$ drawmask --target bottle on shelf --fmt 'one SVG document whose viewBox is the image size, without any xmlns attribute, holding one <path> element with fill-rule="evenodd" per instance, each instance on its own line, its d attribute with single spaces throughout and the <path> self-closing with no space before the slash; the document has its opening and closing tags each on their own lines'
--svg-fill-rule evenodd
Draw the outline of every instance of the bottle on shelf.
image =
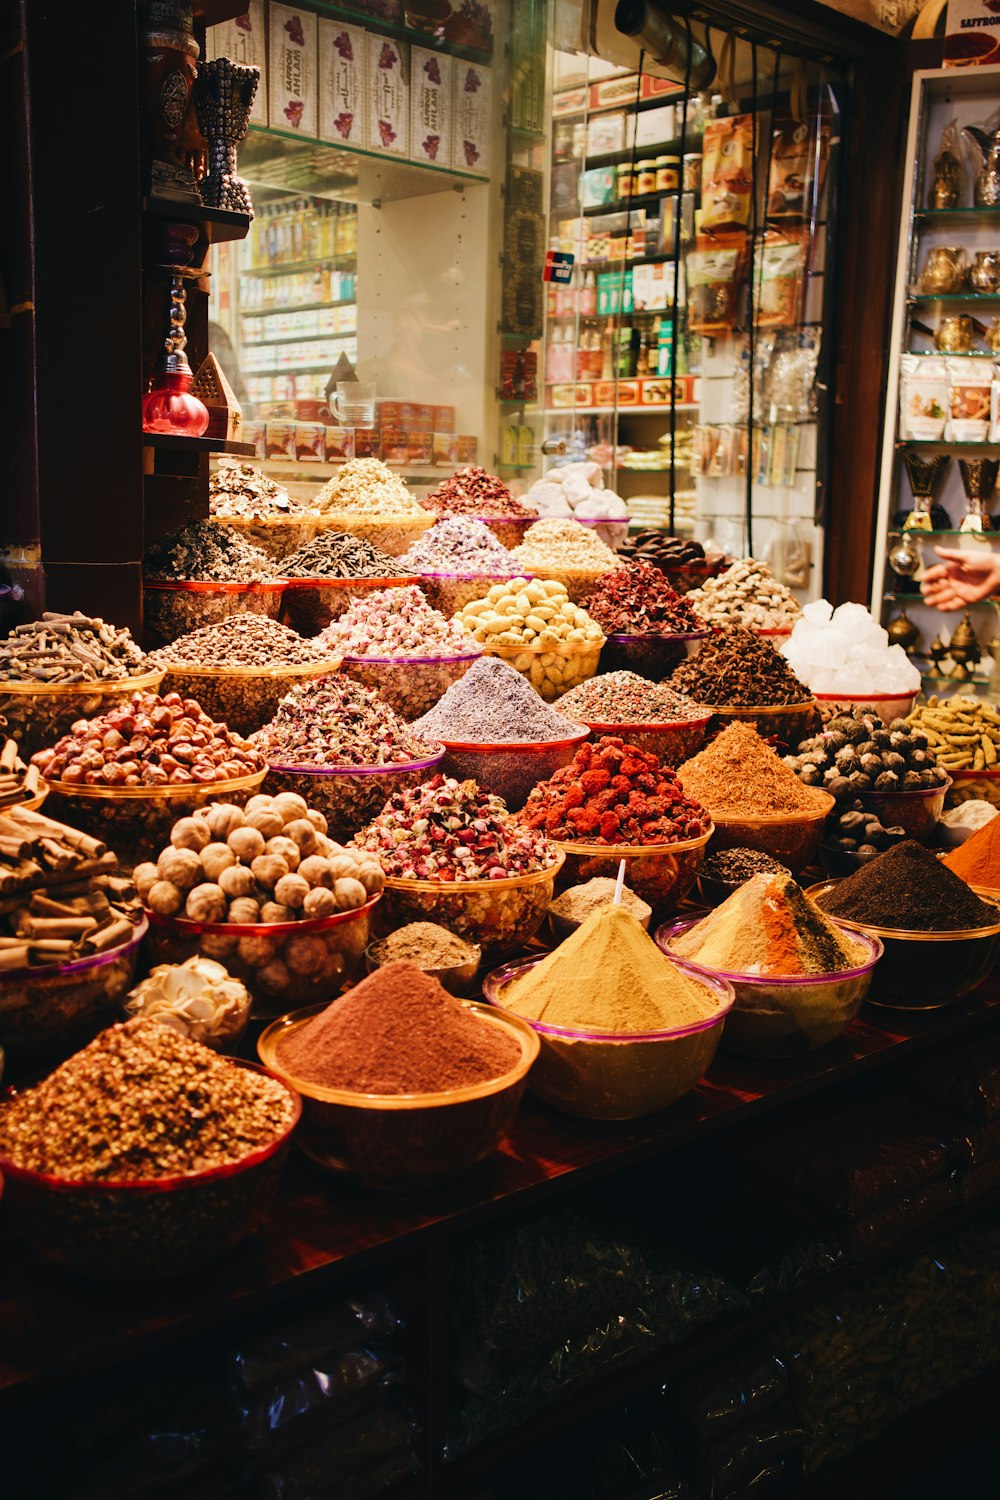
<svg viewBox="0 0 1000 1500">
<path fill-rule="evenodd" d="M 579 309 L 581 316 L 592 317 L 597 314 L 597 286 L 595 273 L 592 269 L 587 271 L 584 275 L 579 295 Z"/>
</svg>

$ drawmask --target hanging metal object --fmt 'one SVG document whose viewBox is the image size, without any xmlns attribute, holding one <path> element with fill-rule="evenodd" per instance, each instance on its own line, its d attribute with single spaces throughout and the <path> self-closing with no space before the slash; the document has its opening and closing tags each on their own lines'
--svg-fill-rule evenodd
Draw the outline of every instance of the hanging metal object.
<svg viewBox="0 0 1000 1500">
<path fill-rule="evenodd" d="M 618 32 L 639 43 L 645 51 L 649 60 L 681 82 L 685 82 L 693 91 L 700 92 L 708 88 L 716 73 L 715 61 L 703 44 L 694 37 L 689 28 L 668 15 L 649 0 L 619 0 L 615 10 L 615 26 Z"/>
</svg>

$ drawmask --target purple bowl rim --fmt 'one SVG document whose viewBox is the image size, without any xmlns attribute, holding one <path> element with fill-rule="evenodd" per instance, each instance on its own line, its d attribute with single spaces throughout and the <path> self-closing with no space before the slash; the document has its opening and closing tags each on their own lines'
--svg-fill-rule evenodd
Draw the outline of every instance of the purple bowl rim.
<svg viewBox="0 0 1000 1500">
<path fill-rule="evenodd" d="M 0 973 L 0 989 L 10 981 L 35 981 L 73 975 L 86 970 L 95 970 L 121 957 L 128 956 L 130 950 L 140 944 L 148 932 L 149 922 L 146 912 L 142 910 L 139 922 L 135 924 L 132 936 L 112 948 L 95 953 L 81 956 L 66 963 L 7 970 Z"/>
<path fill-rule="evenodd" d="M 357 775 L 371 775 L 419 771 L 437 765 L 447 752 L 443 743 L 438 741 L 438 750 L 428 758 L 407 762 L 397 762 L 379 766 L 317 766 L 286 764 L 268 760 L 268 771 L 283 774 L 322 776 Z"/>
<path fill-rule="evenodd" d="M 710 986 L 728 992 L 728 1000 L 715 1016 L 685 1026 L 664 1031 L 636 1033 L 628 1032 L 602 1033 L 577 1029 L 556 1027 L 522 1017 L 530 1025 L 541 1034 L 563 1039 L 626 1043 L 672 1040 L 710 1030 L 724 1020 L 735 1004 L 735 991 L 732 984 L 726 977 L 664 954 L 678 968 L 689 971 L 694 979 L 711 981 Z M 499 987 L 508 982 L 520 971 L 526 971 L 538 965 L 547 954 L 533 959 L 512 961 L 490 972 L 482 981 L 483 993 L 488 1002 L 502 1011 L 510 1010 L 494 997 Z"/>
<path fill-rule="evenodd" d="M 329 576 L 291 575 L 281 580 L 285 587 L 295 590 L 324 587 L 341 588 L 364 586 L 385 586 L 392 587 L 417 585 L 420 575 L 413 573 L 397 573 L 375 577 L 339 578 Z"/>
<path fill-rule="evenodd" d="M 481 648 L 475 651 L 439 656 L 355 656 L 345 655 L 341 660 L 342 667 L 346 664 L 379 665 L 403 663 L 409 665 L 429 665 L 477 659 L 486 653 Z"/>
<path fill-rule="evenodd" d="M 801 987 L 814 984 L 824 984 L 861 977 L 870 972 L 886 951 L 881 939 L 869 933 L 846 928 L 834 918 L 827 918 L 851 939 L 862 938 L 876 950 L 873 957 L 857 968 L 830 972 L 818 975 L 770 976 L 720 970 L 699 964 L 695 960 L 675 958 L 676 962 L 684 962 L 705 973 L 716 974 L 734 983 L 778 987 Z M 695 917 L 676 920 L 671 918 L 660 924 L 651 936 L 663 953 L 667 951 L 660 941 L 661 933 L 665 939 L 671 933 L 681 934 L 706 918 Z"/>
<path fill-rule="evenodd" d="M 702 630 L 687 632 L 660 632 L 652 631 L 640 634 L 635 633 L 615 634 L 610 635 L 606 638 L 608 642 L 652 641 L 665 642 L 680 642 L 703 639 L 714 633 L 712 628 L 707 626 Z"/>
<path fill-rule="evenodd" d="M 522 578 L 527 582 L 534 581 L 536 575 L 520 571 L 502 571 L 498 569 L 494 571 L 470 572 L 438 572 L 422 571 L 415 576 L 419 579 L 438 579 L 457 580 L 473 582 L 491 579 L 503 581 L 515 578 Z"/>
<path fill-rule="evenodd" d="M 557 740 L 497 742 L 477 742 L 446 740 L 439 741 L 448 750 L 485 754 L 518 751 L 539 753 L 580 743 L 591 734 L 591 726 L 579 724 L 576 727 L 578 732 Z"/>
<path fill-rule="evenodd" d="M 888 798 L 909 797 L 922 797 L 927 798 L 938 794 L 945 795 L 954 783 L 950 773 L 945 783 L 932 788 L 904 788 L 885 790 L 880 791 L 874 788 L 867 790 L 860 790 L 855 794 L 859 800 L 878 798 L 884 800 Z"/>
</svg>

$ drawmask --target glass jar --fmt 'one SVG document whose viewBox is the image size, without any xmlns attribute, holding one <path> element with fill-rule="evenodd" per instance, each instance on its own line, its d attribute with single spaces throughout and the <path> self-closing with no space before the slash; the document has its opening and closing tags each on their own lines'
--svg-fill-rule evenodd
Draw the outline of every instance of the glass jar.
<svg viewBox="0 0 1000 1500">
<path fill-rule="evenodd" d="M 680 181 L 680 157 L 673 155 L 664 155 L 656 158 L 656 192 L 676 191 Z"/>
<path fill-rule="evenodd" d="M 650 158 L 637 163 L 635 178 L 635 195 L 644 195 L 656 192 L 657 179 L 656 163 Z"/>
<path fill-rule="evenodd" d="M 628 162 L 617 165 L 616 172 L 616 189 L 618 198 L 623 199 L 632 196 L 634 188 L 634 180 L 632 167 Z"/>
<path fill-rule="evenodd" d="M 699 192 L 701 187 L 702 153 L 686 153 L 683 158 L 683 188 L 685 192 Z"/>
</svg>

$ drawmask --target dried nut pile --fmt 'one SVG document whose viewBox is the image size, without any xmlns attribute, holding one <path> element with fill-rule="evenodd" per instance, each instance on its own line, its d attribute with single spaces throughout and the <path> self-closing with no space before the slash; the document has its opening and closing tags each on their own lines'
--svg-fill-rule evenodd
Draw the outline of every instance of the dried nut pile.
<svg viewBox="0 0 1000 1500">
<path fill-rule="evenodd" d="M 459 681 L 453 684 L 430 710 L 414 723 L 413 730 L 433 740 L 466 744 L 530 744 L 565 740 L 580 726 L 569 724 L 563 715 L 545 702 L 515 667 L 499 657 L 486 654 L 476 661 Z"/>
<path fill-rule="evenodd" d="M 511 554 L 484 523 L 467 515 L 440 520 L 419 538 L 398 560 L 401 570 L 422 573 L 512 574 L 518 570 Z"/>
<path fill-rule="evenodd" d="M 737 561 L 722 574 L 710 579 L 687 596 L 701 620 L 713 624 L 736 624 L 755 629 L 772 629 L 791 628 L 801 614 L 801 607 L 791 592 L 777 580 L 766 564 L 750 558 Z"/>
<path fill-rule="evenodd" d="M 220 457 L 209 482 L 209 505 L 212 516 L 239 518 L 268 518 L 307 513 L 295 506 L 286 491 L 252 465 Z"/>
<path fill-rule="evenodd" d="M 100 716 L 75 722 L 72 732 L 31 758 L 46 778 L 74 785 L 126 787 L 207 784 L 244 776 L 264 769 L 264 761 L 251 743 L 210 718 L 196 701 L 173 693 L 162 697 L 149 693 L 135 693 L 127 703 Z"/>
<path fill-rule="evenodd" d="M 193 1040 L 210 1046 L 220 1044 L 240 1034 L 249 1016 L 251 1000 L 247 987 L 238 979 L 232 977 L 224 966 L 197 953 L 183 963 L 158 965 L 131 991 L 125 1006 L 128 1015 L 145 1017 L 172 1028 Z"/>
<path fill-rule="evenodd" d="M 552 701 L 584 677 L 593 675 L 604 637 L 600 628 L 583 609 L 570 601 L 564 584 L 553 581 L 517 579 L 492 585 L 484 599 L 471 601 L 456 617 L 487 651 L 500 651 L 543 698 Z"/>
<path fill-rule="evenodd" d="M 389 557 L 369 540 L 338 531 L 324 531 L 281 560 L 276 566 L 283 576 L 290 579 L 307 578 L 325 579 L 396 578 L 408 573 L 400 559 Z"/>
<path fill-rule="evenodd" d="M 375 519 L 404 516 L 422 517 L 426 512 L 409 490 L 404 480 L 379 459 L 368 457 L 349 460 L 335 477 L 329 480 L 318 492 L 313 503 L 315 508 L 323 514 L 346 515 Z"/>
<path fill-rule="evenodd" d="M 734 887 L 742 884 L 757 874 L 768 873 L 790 875 L 788 869 L 769 855 L 755 849 L 739 847 L 709 852 L 702 866 L 700 875 Z"/>
<path fill-rule="evenodd" d="M 576 517 L 581 520 L 617 519 L 627 520 L 628 508 L 618 495 L 605 488 L 603 470 L 598 463 L 590 461 L 568 463 L 552 469 L 541 479 L 534 482 L 525 498 L 525 503 L 535 508 L 540 517 Z"/>
<path fill-rule="evenodd" d="M 707 807 L 715 818 L 743 817 L 747 815 L 812 814 L 826 813 L 833 805 L 824 790 L 804 785 L 795 773 L 757 733 L 753 726 L 738 721 L 730 724 L 703 750 L 680 766 L 678 773 L 685 787 Z"/>
<path fill-rule="evenodd" d="M 275 718 L 253 737 L 253 742 L 270 763 L 289 766 L 346 767 L 380 766 L 426 759 L 441 748 L 406 725 L 375 691 L 343 677 L 323 677 L 295 687 L 281 700 Z"/>
<path fill-rule="evenodd" d="M 811 691 L 799 681 L 783 658 L 765 639 L 742 627 L 732 626 L 711 637 L 704 643 L 696 656 L 681 663 L 668 677 L 669 686 L 700 702 L 715 706 L 756 707 L 801 704 L 811 700 Z"/>
<path fill-rule="evenodd" d="M 186 667 L 243 669 L 306 665 L 335 660 L 328 647 L 315 640 L 305 640 L 294 631 L 264 616 L 253 614 L 238 614 L 188 633 L 152 654 L 150 661 L 170 669 L 182 669 Z"/>
<path fill-rule="evenodd" d="M 866 810 L 860 801 L 854 800 L 840 805 L 828 819 L 824 832 L 824 841 L 836 849 L 849 853 L 856 853 L 862 861 L 870 859 L 895 843 L 901 842 L 909 836 L 904 828 L 897 825 L 886 828 L 878 817 Z"/>
<path fill-rule="evenodd" d="M 430 606 L 417 585 L 375 591 L 353 602 L 346 612 L 331 623 L 312 644 L 339 656 L 361 658 L 422 658 L 477 653 L 477 645 L 458 618 L 450 620 Z"/>
<path fill-rule="evenodd" d="M 268 1074 L 247 1070 L 172 1030 L 139 1017 L 106 1030 L 34 1088 L 16 1097 L 0 1116 L 0 1152 L 19 1167 L 73 1181 L 145 1181 L 208 1170 L 239 1161 L 284 1136 L 295 1118 L 295 1098 L 288 1088 Z"/>
<path fill-rule="evenodd" d="M 150 671 L 150 663 L 127 629 L 114 627 L 97 618 L 77 611 L 70 615 L 47 612 L 37 621 L 17 626 L 0 644 L 0 679 L 7 681 L 64 684 L 123 680 Z"/>
<path fill-rule="evenodd" d="M 517 567 L 545 577 L 546 569 L 561 571 L 571 569 L 600 572 L 618 566 L 619 558 L 590 528 L 582 527 L 574 520 L 553 518 L 538 521 L 528 528 L 523 541 L 511 554 Z"/>
<path fill-rule="evenodd" d="M 520 818 L 528 828 L 543 830 L 552 839 L 611 845 L 646 845 L 682 842 L 708 833 L 712 821 L 705 807 L 687 795 L 674 770 L 664 767 L 658 757 L 612 737 L 603 737 L 594 744 L 584 743 L 571 762 L 532 790 Z"/>
<path fill-rule="evenodd" d="M 536 519 L 536 511 L 513 496 L 506 484 L 480 466 L 465 466 L 444 480 L 424 497 L 423 504 L 427 510 L 444 517 L 481 517 L 489 519 Z"/>
<path fill-rule="evenodd" d="M 558 852 L 542 833 L 531 831 L 510 815 L 501 799 L 482 790 L 471 780 L 461 782 L 437 775 L 418 787 L 394 794 L 378 817 L 354 839 L 358 847 L 377 857 L 387 878 L 438 882 L 499 880 L 546 870 L 558 862 Z"/>
<path fill-rule="evenodd" d="M 144 579 L 236 582 L 256 582 L 274 577 L 275 565 L 261 550 L 253 546 L 240 532 L 212 519 L 194 521 L 170 533 L 147 547 L 143 560 Z"/>
<path fill-rule="evenodd" d="M 0 810 L 26 801 L 38 795 L 41 782 L 38 766 L 27 766 L 20 756 L 17 743 L 13 738 L 0 741 Z"/>
<path fill-rule="evenodd" d="M 243 808 L 217 802 L 177 821 L 170 834 L 171 841 L 155 861 L 137 865 L 133 879 L 143 902 L 156 915 L 207 923 L 254 924 L 289 923 L 357 909 L 383 888 L 383 876 L 377 860 L 367 860 L 355 850 L 338 846 L 326 836 L 326 820 L 296 794 L 284 792 L 275 796 L 257 795 Z M 245 962 L 253 962 L 252 953 L 240 953 Z"/>
<path fill-rule="evenodd" d="M 784 759 L 808 786 L 822 786 L 839 799 L 865 791 L 889 792 L 928 789 L 943 786 L 948 779 L 947 772 L 938 765 L 926 733 L 904 720 L 896 719 L 888 726 L 875 714 L 856 708 L 852 713 L 839 715 L 830 720 L 823 732 L 798 744 L 797 753 Z"/>
<path fill-rule="evenodd" d="M 601 577 L 585 603 L 585 609 L 606 635 L 624 634 L 628 635 L 693 633 L 704 628 L 687 597 L 678 594 L 658 569 L 645 562 L 634 562 L 618 566 Z"/>
<path fill-rule="evenodd" d="M 597 676 L 577 686 L 559 700 L 558 712 L 577 722 L 592 724 L 627 724 L 672 723 L 693 720 L 705 720 L 708 710 L 665 684 L 656 684 L 630 671 L 617 671 Z"/>
<path fill-rule="evenodd" d="M 907 720 L 911 726 L 925 735 L 929 749 L 935 754 L 938 765 L 949 771 L 978 771 L 996 769 L 1000 755 L 1000 711 L 992 704 L 975 697 L 957 695 L 940 701 L 935 695 L 917 705 Z"/>
<path fill-rule="evenodd" d="M 704 564 L 706 560 L 705 550 L 699 542 L 670 536 L 655 528 L 645 528 L 629 536 L 619 550 L 619 559 L 646 562 L 664 571 L 697 564 Z"/>
</svg>

